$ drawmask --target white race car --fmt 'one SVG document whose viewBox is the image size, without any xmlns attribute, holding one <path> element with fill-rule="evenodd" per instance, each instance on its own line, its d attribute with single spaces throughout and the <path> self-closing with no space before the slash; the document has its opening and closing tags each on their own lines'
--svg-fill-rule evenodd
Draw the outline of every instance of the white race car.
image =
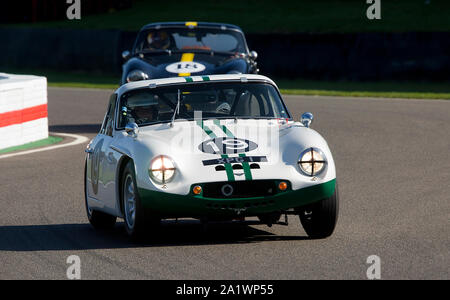
<svg viewBox="0 0 450 300">
<path fill-rule="evenodd" d="M 338 197 L 335 166 L 331 152 L 325 140 L 315 131 L 309 127 L 313 117 L 310 113 L 303 114 L 300 122 L 295 122 L 284 103 L 276 84 L 267 77 L 256 75 L 231 74 L 206 76 L 178 77 L 134 82 L 123 85 L 112 95 L 99 133 L 86 147 L 85 182 L 86 209 L 89 221 L 96 229 L 114 226 L 117 217 L 123 218 L 127 233 L 133 237 L 141 236 L 163 219 L 178 218 L 196 218 L 203 222 L 239 220 L 244 223 L 246 217 L 258 217 L 259 221 L 252 221 L 267 224 L 288 224 L 280 216 L 298 215 L 307 234 L 314 238 L 323 238 L 332 234 L 337 220 L 338 210 Z"/>
</svg>

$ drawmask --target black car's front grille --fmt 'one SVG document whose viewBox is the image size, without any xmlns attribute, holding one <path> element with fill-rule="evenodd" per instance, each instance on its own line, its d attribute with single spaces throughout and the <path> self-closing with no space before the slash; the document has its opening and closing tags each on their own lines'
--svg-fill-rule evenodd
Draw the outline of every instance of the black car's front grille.
<svg viewBox="0 0 450 300">
<path fill-rule="evenodd" d="M 220 182 L 208 183 L 202 184 L 203 193 L 203 197 L 210 198 L 230 199 L 235 198 L 243 198 L 258 197 L 271 196 L 275 195 L 280 192 L 278 189 L 278 183 L 281 181 L 273 180 L 254 180 L 252 181 L 246 181 Z"/>
</svg>

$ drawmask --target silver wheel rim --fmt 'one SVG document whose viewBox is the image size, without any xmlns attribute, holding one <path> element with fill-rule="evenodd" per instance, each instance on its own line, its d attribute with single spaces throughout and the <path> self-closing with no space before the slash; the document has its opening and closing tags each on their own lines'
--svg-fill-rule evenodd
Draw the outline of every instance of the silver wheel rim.
<svg viewBox="0 0 450 300">
<path fill-rule="evenodd" d="M 124 208 L 125 214 L 125 220 L 127 224 L 130 229 L 134 228 L 135 221 L 136 205 L 135 189 L 134 188 L 133 180 L 132 175 L 128 174 L 125 179 L 123 189 Z"/>
</svg>

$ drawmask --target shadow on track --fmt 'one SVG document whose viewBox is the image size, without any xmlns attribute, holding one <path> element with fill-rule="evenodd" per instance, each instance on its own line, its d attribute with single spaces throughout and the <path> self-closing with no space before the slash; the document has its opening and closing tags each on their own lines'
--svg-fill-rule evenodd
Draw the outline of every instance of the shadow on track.
<svg viewBox="0 0 450 300">
<path fill-rule="evenodd" d="M 138 243 L 132 242 L 125 233 L 122 223 L 118 223 L 112 230 L 94 230 L 90 224 L 66 224 L 46 225 L 0 226 L 0 251 L 53 251 L 126 248 L 149 247 L 189 246 L 249 243 L 269 241 L 306 240 L 310 238 L 303 236 L 278 236 L 266 231 L 260 230 L 246 225 L 234 224 L 213 224 L 205 231 L 201 224 L 194 221 L 185 220 L 177 222 L 163 222 L 162 226 L 154 233 L 150 233 L 147 239 Z"/>
<path fill-rule="evenodd" d="M 53 125 L 49 126 L 49 131 L 52 132 L 70 133 L 77 134 L 95 134 L 99 132 L 101 127 L 101 124 L 70 124 L 68 125 Z"/>
</svg>

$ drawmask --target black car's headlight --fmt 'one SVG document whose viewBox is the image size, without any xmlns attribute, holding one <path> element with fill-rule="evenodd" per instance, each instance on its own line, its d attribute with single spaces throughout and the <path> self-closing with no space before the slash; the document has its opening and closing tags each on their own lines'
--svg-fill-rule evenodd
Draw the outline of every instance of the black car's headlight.
<svg viewBox="0 0 450 300">
<path fill-rule="evenodd" d="M 144 80 L 146 80 L 150 77 L 147 74 L 140 70 L 134 70 L 130 72 L 129 72 L 126 79 L 127 81 L 128 82 Z"/>
<path fill-rule="evenodd" d="M 156 157 L 151 161 L 149 169 L 149 174 L 152 179 L 156 182 L 160 184 L 164 184 L 171 181 L 175 175 L 176 169 L 173 161 L 167 156 L 161 155 Z"/>
<path fill-rule="evenodd" d="M 316 148 L 308 148 L 300 154 L 299 160 L 298 162 L 300 169 L 302 173 L 308 176 L 315 176 L 320 174 L 325 168 L 327 162 L 325 157 L 322 151 Z"/>
</svg>

